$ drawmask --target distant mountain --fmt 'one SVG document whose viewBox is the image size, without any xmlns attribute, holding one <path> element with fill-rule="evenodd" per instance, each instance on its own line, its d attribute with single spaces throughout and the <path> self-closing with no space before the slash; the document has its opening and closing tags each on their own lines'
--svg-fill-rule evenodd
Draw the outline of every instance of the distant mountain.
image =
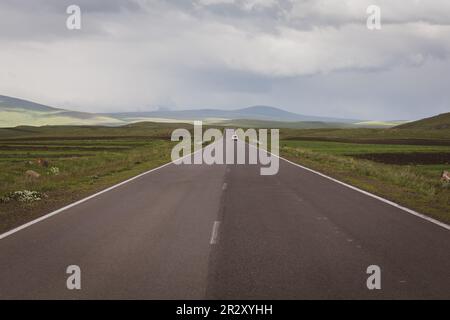
<svg viewBox="0 0 450 320">
<path fill-rule="evenodd" d="M 33 126 L 56 125 L 99 125 L 116 126 L 145 121 L 178 123 L 176 122 L 190 123 L 194 120 L 203 120 L 205 124 L 213 124 L 225 126 L 262 128 L 260 127 L 283 128 L 322 128 L 391 127 L 399 123 L 368 121 L 303 115 L 290 112 L 278 108 L 267 106 L 255 106 L 233 110 L 207 109 L 174 111 L 166 110 L 143 112 L 107 113 L 103 114 L 72 111 L 53 107 L 21 99 L 0 95 L 0 127 L 12 127 L 24 125 Z"/>
<path fill-rule="evenodd" d="M 115 118 L 96 114 L 72 111 L 52 107 L 29 101 L 11 97 L 0 95 L 0 127 L 13 127 L 21 125 L 41 126 L 46 125 L 117 125 L 124 124 L 124 122 Z"/>
<path fill-rule="evenodd" d="M 64 111 L 61 109 L 53 108 L 48 106 L 29 101 L 11 97 L 7 96 L 0 95 L 0 108 L 4 109 L 19 110 L 23 110 L 41 112 L 51 112 Z"/>
<path fill-rule="evenodd" d="M 355 128 L 359 126 L 349 123 L 345 123 L 314 121 L 298 121 L 294 122 L 280 121 L 256 120 L 238 119 L 233 120 L 229 120 L 213 121 L 206 122 L 213 125 L 214 124 L 227 127 L 244 128 L 256 128 L 254 129 L 263 128 L 276 128 L 299 129 L 317 129 L 334 128 L 332 129 L 341 128 Z"/>
<path fill-rule="evenodd" d="M 160 118 L 182 120 L 198 120 L 219 119 L 228 120 L 245 119 L 254 120 L 277 121 L 285 121 L 294 122 L 303 121 L 347 123 L 361 122 L 361 120 L 324 117 L 303 115 L 290 112 L 278 108 L 267 106 L 253 106 L 245 108 L 232 110 L 208 109 L 170 111 L 164 110 L 160 111 L 138 112 L 114 113 L 109 113 L 104 115 L 117 117 L 123 120 L 135 120 L 145 118 Z"/>
<path fill-rule="evenodd" d="M 450 111 L 449 113 L 445 113 L 435 116 L 427 118 L 412 122 L 410 122 L 394 127 L 397 129 L 422 129 L 435 130 L 450 129 Z"/>
</svg>

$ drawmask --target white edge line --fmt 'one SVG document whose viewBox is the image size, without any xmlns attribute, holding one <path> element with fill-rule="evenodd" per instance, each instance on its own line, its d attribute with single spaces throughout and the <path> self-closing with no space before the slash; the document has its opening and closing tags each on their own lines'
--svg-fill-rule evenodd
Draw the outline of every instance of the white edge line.
<svg viewBox="0 0 450 320">
<path fill-rule="evenodd" d="M 212 245 L 217 244 L 218 240 L 218 235 L 220 223 L 220 221 L 215 221 L 213 225 L 213 227 L 211 237 L 210 244 Z"/>
<path fill-rule="evenodd" d="M 91 199 L 114 189 L 132 181 L 150 173 L 163 168 L 169 165 L 173 164 L 177 165 L 176 161 L 177 162 L 182 163 L 181 160 L 187 157 L 190 157 L 203 150 L 204 148 L 201 149 L 180 158 L 157 167 L 137 175 L 133 177 L 112 186 L 107 188 L 87 197 L 70 204 L 40 217 L 17 227 L 0 235 L 0 240 L 31 226 L 39 222 L 49 218 L 62 212 L 73 207 L 83 203 Z"/>
<path fill-rule="evenodd" d="M 293 162 L 278 155 L 272 153 L 266 150 L 270 154 L 279 158 L 293 165 L 318 175 L 334 182 L 361 193 L 395 207 L 427 221 L 435 224 L 445 229 L 450 230 L 450 225 L 440 221 L 408 208 L 394 202 L 371 193 L 331 177 L 326 175 L 322 173 L 301 165 Z M 255 146 L 248 144 L 251 146 L 256 148 Z"/>
<path fill-rule="evenodd" d="M 0 234 L 0 240 L 1 240 L 30 226 L 51 217 L 100 195 L 139 178 L 154 171 L 161 169 L 176 162 L 170 162 L 140 174 L 103 190 L 59 209 L 42 216 L 2 234 Z M 394 202 L 368 192 L 343 182 L 319 172 L 293 162 L 266 150 L 270 154 L 279 158 L 291 164 L 323 177 L 337 183 L 359 192 L 405 211 L 413 215 L 428 221 L 444 228 L 450 231 L 450 225 L 444 223 L 408 208 L 402 206 Z M 198 152 L 203 151 L 204 148 L 176 160 L 179 161 L 182 159 L 193 155 Z M 256 148 L 254 145 L 248 144 L 253 147 Z M 216 221 L 217 223 L 220 224 L 220 222 Z"/>
</svg>

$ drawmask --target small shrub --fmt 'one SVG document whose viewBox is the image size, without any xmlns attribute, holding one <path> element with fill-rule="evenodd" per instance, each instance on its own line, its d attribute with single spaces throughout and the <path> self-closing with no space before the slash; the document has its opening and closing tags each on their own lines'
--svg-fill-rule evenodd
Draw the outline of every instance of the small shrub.
<svg viewBox="0 0 450 320">
<path fill-rule="evenodd" d="M 51 167 L 48 172 L 49 175 L 59 175 L 60 171 L 58 167 Z"/>
<path fill-rule="evenodd" d="M 16 201 L 25 203 L 29 203 L 37 201 L 40 201 L 45 195 L 37 191 L 34 191 L 25 190 L 21 191 L 17 191 L 11 192 L 1 198 L 0 199 L 1 202 L 9 202 L 13 200 Z"/>
</svg>

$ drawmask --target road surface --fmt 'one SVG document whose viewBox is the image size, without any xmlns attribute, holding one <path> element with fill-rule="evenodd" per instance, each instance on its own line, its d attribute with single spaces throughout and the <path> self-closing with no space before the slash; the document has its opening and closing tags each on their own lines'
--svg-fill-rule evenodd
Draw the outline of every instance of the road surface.
<svg viewBox="0 0 450 320">
<path fill-rule="evenodd" d="M 279 171 L 275 176 L 260 176 L 259 165 L 169 165 L 120 186 L 8 236 L 0 240 L 0 299 L 317 299 L 450 299 L 450 231 L 392 206 L 281 160 Z M 66 269 L 70 264 L 81 267 L 81 290 L 68 290 Z M 381 290 L 367 290 L 366 281 L 369 276 L 366 271 L 371 264 L 381 268 Z"/>
</svg>

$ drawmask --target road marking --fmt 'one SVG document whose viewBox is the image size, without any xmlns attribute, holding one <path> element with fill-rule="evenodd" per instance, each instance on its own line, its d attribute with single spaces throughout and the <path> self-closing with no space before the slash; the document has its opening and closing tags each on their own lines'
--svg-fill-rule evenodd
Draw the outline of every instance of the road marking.
<svg viewBox="0 0 450 320">
<path fill-rule="evenodd" d="M 371 193 L 348 184 L 314 170 L 295 163 L 282 157 L 278 157 L 281 159 L 291 164 L 299 167 L 308 171 L 316 174 L 334 182 L 361 193 L 378 200 L 395 207 L 408 213 L 432 223 L 437 225 L 445 229 L 450 230 L 450 225 L 430 217 L 408 208 L 394 202 Z"/>
<path fill-rule="evenodd" d="M 217 244 L 218 242 L 219 229 L 220 225 L 220 221 L 215 221 L 213 225 L 211 237 L 210 242 L 211 245 Z"/>
<path fill-rule="evenodd" d="M 175 163 L 176 161 L 180 161 L 186 157 L 190 157 L 194 155 L 199 152 L 202 152 L 204 148 L 182 157 L 174 161 L 169 162 L 158 167 L 147 171 L 114 185 L 92 195 L 77 201 L 73 203 L 59 209 L 55 211 L 49 213 L 29 222 L 15 228 L 0 235 L 0 240 L 1 240 L 13 234 L 31 226 L 37 223 L 47 219 L 60 213 L 66 210 L 76 206 L 85 202 L 102 194 L 112 190 L 130 182 L 143 176 L 158 170 Z M 213 143 L 207 147 L 214 145 Z"/>
<path fill-rule="evenodd" d="M 78 205 L 87 201 L 102 194 L 114 189 L 125 184 L 141 177 L 152 172 L 161 169 L 173 163 L 170 162 L 158 167 L 150 170 L 133 177 L 127 180 L 107 188 L 99 192 L 87 197 L 66 206 L 57 210 L 47 214 L 29 222 L 24 224 L 9 231 L 0 235 L 0 240 L 5 238 L 11 235 L 32 225 L 49 218 L 62 212 L 68 209 Z"/>
<path fill-rule="evenodd" d="M 450 225 L 447 224 L 410 209 L 402 206 L 394 202 L 368 192 L 343 182 L 319 172 L 303 166 L 286 159 L 278 155 L 272 153 L 266 150 L 270 154 L 293 165 L 323 177 L 334 182 L 342 185 L 355 191 L 359 192 L 402 210 L 415 216 L 437 225 L 445 229 L 450 230 Z M 57 210 L 42 216 L 38 218 L 13 229 L 2 234 L 0 234 L 0 240 L 1 240 L 13 234 L 31 226 L 39 222 L 47 219 L 64 211 L 82 203 L 125 184 L 150 173 L 156 171 L 174 163 L 175 162 L 170 162 L 140 174 L 129 179 L 112 186 L 92 195 L 75 202 Z M 195 152 L 187 155 L 176 160 L 179 161 L 184 158 L 192 156 L 198 152 L 202 152 L 204 148 L 203 148 Z M 206 146 L 210 147 L 216 143 Z M 249 145 L 255 148 L 255 146 Z"/>
<path fill-rule="evenodd" d="M 411 209 L 405 207 L 394 202 L 371 193 L 348 184 L 326 175 L 322 173 L 301 165 L 293 162 L 278 155 L 272 153 L 266 150 L 270 154 L 277 157 L 282 160 L 291 164 L 298 167 L 327 179 L 365 195 L 373 198 L 395 207 L 417 217 L 425 220 L 441 227 L 447 230 L 450 230 L 450 225 L 420 213 Z M 249 145 L 253 147 L 255 146 Z"/>
<path fill-rule="evenodd" d="M 227 186 L 227 183 L 223 183 L 222 190 L 226 190 Z"/>
</svg>

